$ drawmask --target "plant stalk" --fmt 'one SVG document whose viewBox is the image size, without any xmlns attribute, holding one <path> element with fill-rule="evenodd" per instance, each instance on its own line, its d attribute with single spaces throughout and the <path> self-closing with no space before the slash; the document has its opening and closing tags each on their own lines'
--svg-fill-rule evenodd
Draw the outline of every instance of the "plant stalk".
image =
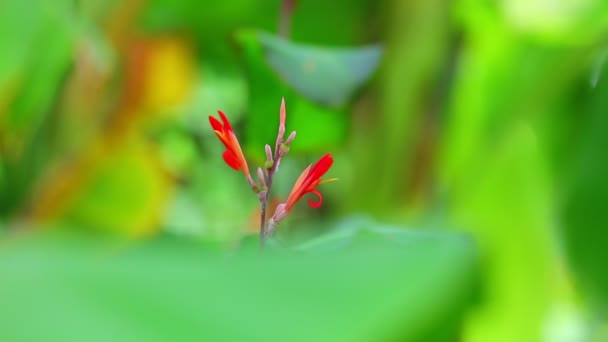
<svg viewBox="0 0 608 342">
<path fill-rule="evenodd" d="M 266 234 L 266 213 L 268 201 L 269 196 L 271 191 L 272 185 L 273 176 L 277 169 L 278 164 L 275 158 L 275 163 L 272 168 L 268 171 L 268 175 L 266 181 L 267 191 L 265 197 L 261 201 L 262 209 L 261 207 L 260 224 L 260 249 L 264 248 L 265 241 L 267 237 Z M 278 156 L 278 153 L 275 154 Z"/>
<path fill-rule="evenodd" d="M 289 37 L 291 29 L 292 18 L 294 10 L 297 4 L 297 0 L 283 0 L 282 2 L 280 14 L 279 19 L 279 25 L 278 32 L 279 36 L 287 39 Z"/>
<path fill-rule="evenodd" d="M 259 246 L 261 251 L 264 248 L 265 238 L 266 233 L 265 228 L 265 221 L 267 203 L 268 195 L 266 195 L 264 199 L 261 202 L 261 208 L 260 227 Z"/>
</svg>

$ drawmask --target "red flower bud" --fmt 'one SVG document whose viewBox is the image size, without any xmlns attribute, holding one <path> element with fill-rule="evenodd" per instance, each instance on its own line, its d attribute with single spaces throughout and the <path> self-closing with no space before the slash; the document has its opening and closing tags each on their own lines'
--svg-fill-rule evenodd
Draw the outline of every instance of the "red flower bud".
<svg viewBox="0 0 608 342">
<path fill-rule="evenodd" d="M 218 113 L 222 122 L 218 121 L 215 117 L 209 116 L 210 123 L 217 136 L 226 148 L 222 156 L 225 162 L 232 168 L 236 170 L 241 170 L 249 181 L 250 177 L 250 174 L 247 162 L 244 156 L 239 143 L 236 137 L 229 121 L 222 111 L 218 111 Z"/>
</svg>

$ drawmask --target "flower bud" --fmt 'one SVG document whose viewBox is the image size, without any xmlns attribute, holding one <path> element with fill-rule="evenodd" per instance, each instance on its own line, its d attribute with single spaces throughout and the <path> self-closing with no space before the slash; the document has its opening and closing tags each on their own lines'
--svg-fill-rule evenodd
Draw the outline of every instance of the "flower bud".
<svg viewBox="0 0 608 342">
<path fill-rule="evenodd" d="M 277 223 L 284 219 L 287 216 L 288 212 L 286 209 L 286 204 L 284 203 L 278 205 L 274 214 L 272 217 L 272 220 Z"/>
<path fill-rule="evenodd" d="M 296 135 L 296 131 L 293 131 L 288 137 L 286 141 L 285 142 L 286 145 L 290 145 L 293 141 L 294 140 Z"/>
<path fill-rule="evenodd" d="M 272 150 L 270 146 L 271 145 L 266 144 L 265 147 L 266 156 L 267 160 L 268 161 L 272 162 L 273 161 L 273 157 Z"/>
<path fill-rule="evenodd" d="M 264 174 L 263 170 L 259 167 L 258 166 L 257 172 L 258 180 L 261 187 L 266 187 L 266 183 Z"/>
</svg>

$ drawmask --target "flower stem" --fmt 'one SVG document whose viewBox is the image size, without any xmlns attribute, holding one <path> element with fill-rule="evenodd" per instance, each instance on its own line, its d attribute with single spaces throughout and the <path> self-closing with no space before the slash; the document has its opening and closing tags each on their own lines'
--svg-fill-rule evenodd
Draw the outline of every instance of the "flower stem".
<svg viewBox="0 0 608 342">
<path fill-rule="evenodd" d="M 282 98 L 279 116 L 279 122 L 278 133 L 275 145 L 274 154 L 269 144 L 265 145 L 265 150 L 267 159 L 265 165 L 265 173 L 258 167 L 258 177 L 261 183 L 265 188 L 263 196 L 260 196 L 262 207 L 260 218 L 260 250 L 264 247 L 265 239 L 271 235 L 274 229 L 268 231 L 266 224 L 266 210 L 268 206 L 268 199 L 272 189 L 272 183 L 274 174 L 278 172 L 278 168 L 282 158 L 288 151 L 288 147 L 295 137 L 295 132 L 291 133 L 286 141 L 284 140 L 286 115 L 285 103 L 285 99 Z M 295 0 L 290 1 L 286 0 L 283 4 L 284 10 L 292 11 L 295 4 Z"/>
<path fill-rule="evenodd" d="M 265 237 L 266 233 L 265 228 L 265 221 L 267 202 L 268 196 L 264 196 L 266 197 L 261 201 L 261 208 L 260 227 L 259 246 L 261 251 L 264 247 Z"/>
<path fill-rule="evenodd" d="M 291 24 L 293 12 L 297 3 L 297 0 L 283 0 L 282 2 L 280 15 L 279 20 L 279 36 L 284 38 L 288 38 L 290 34 L 291 28 Z"/>
<path fill-rule="evenodd" d="M 268 171 L 268 175 L 266 181 L 267 191 L 265 197 L 261 201 L 261 206 L 262 206 L 261 210 L 260 225 L 260 249 L 264 249 L 264 244 L 267 237 L 266 226 L 266 213 L 269 195 L 271 191 L 272 185 L 273 176 L 277 169 L 278 163 L 275 163 L 272 168 Z"/>
</svg>

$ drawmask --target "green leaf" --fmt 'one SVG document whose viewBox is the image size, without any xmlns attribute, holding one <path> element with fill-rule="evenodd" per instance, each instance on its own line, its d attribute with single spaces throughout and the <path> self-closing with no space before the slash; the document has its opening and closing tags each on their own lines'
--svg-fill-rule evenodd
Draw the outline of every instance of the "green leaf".
<svg viewBox="0 0 608 342">
<path fill-rule="evenodd" d="M 62 236 L 35 236 L 1 240 L 0 259 L 0 300 L 1 340 L 90 341 L 128 341 L 132 340 L 161 341 L 220 341 L 235 340 L 291 341 L 452 340 L 458 335 L 457 325 L 470 302 L 475 283 L 475 256 L 470 241 L 448 234 L 437 233 L 432 239 L 418 238 L 416 231 L 403 234 L 398 244 L 363 243 L 344 250 L 319 253 L 271 249 L 262 254 L 255 252 L 220 254 L 183 240 L 162 239 L 129 246 L 120 241 Z"/>
<path fill-rule="evenodd" d="M 65 1 L 59 1 L 52 6 L 43 1 L 37 1 L 36 5 L 23 3 L 19 1 L 7 1 L 3 11 L 5 20 L 0 20 L 0 45 L 9 47 L 0 63 L 0 93 L 16 93 L 14 101 L 9 101 L 9 109 L 0 124 L 6 131 L 8 141 L 18 146 L 23 143 L 22 139 L 28 139 L 36 131 L 52 103 L 58 85 L 62 80 L 72 58 L 72 50 L 74 39 L 74 33 L 63 17 L 74 18 L 67 8 Z M 48 32 L 53 32 L 53 35 L 47 37 Z"/>
<path fill-rule="evenodd" d="M 345 139 L 349 120 L 345 109 L 337 109 L 325 107 L 301 96 L 287 84 L 282 81 L 266 62 L 264 55 L 265 50 L 259 39 L 259 32 L 254 30 L 242 30 L 237 33 L 236 38 L 241 48 L 249 79 L 249 95 L 250 103 L 246 131 L 248 155 L 256 155 L 259 159 L 263 158 L 263 144 L 275 144 L 279 118 L 279 110 L 281 98 L 285 96 L 287 108 L 287 131 L 297 130 L 298 135 L 292 147 L 292 152 L 317 152 L 342 143 Z"/>
<path fill-rule="evenodd" d="M 12 179 L 0 188 L 0 211 L 9 215 L 14 213 L 24 201 L 30 188 L 44 164 L 52 154 L 50 145 L 45 139 L 56 121 L 50 119 L 67 72 L 73 57 L 73 50 L 76 31 L 71 23 L 78 20 L 67 1 L 46 1 L 40 0 L 29 2 L 12 0 L 1 2 L 0 34 L 0 46 L 4 47 L 0 61 L 0 145 L 3 153 L 6 178 Z"/>
<path fill-rule="evenodd" d="M 437 167 L 442 188 L 449 203 L 449 219 L 455 226 L 462 227 L 475 235 L 488 257 L 488 271 L 484 279 L 488 296 L 480 313 L 473 318 L 467 331 L 467 339 L 471 341 L 506 340 L 538 340 L 542 338 L 541 329 L 557 302 L 566 297 L 562 280 L 555 271 L 559 264 L 553 238 L 555 193 L 548 167 L 547 146 L 543 144 L 533 123 L 544 119 L 549 129 L 556 127 L 556 110 L 574 80 L 583 75 L 585 67 L 580 58 L 584 50 L 559 48 L 528 41 L 499 26 L 492 26 L 471 34 L 477 45 L 468 55 L 454 81 L 453 100 L 442 140 L 443 160 Z M 564 165 L 566 150 L 558 150 L 560 168 Z"/>
<path fill-rule="evenodd" d="M 336 107 L 342 106 L 351 98 L 355 91 L 369 79 L 379 64 L 382 51 L 379 45 L 373 45 L 364 47 L 348 48 L 323 47 L 296 43 L 265 33 L 261 32 L 257 35 L 264 49 L 266 60 L 279 77 L 305 97 L 315 102 Z"/>
<path fill-rule="evenodd" d="M 608 226 L 608 219 L 606 215 L 606 203 L 608 203 L 608 156 L 605 151 L 608 144 L 608 116 L 606 110 L 608 106 L 608 70 L 604 70 L 600 76 L 596 88 L 589 88 L 587 96 L 589 105 L 578 119 L 586 119 L 581 129 L 581 138 L 579 142 L 574 148 L 576 152 L 574 160 L 567 166 L 569 171 L 565 179 L 566 186 L 563 196 L 561 215 L 563 219 L 562 231 L 565 237 L 564 243 L 571 263 L 580 282 L 580 286 L 585 290 L 586 296 L 593 309 L 605 319 L 605 313 L 602 308 L 608 306 L 608 275 L 605 262 L 608 258 L 608 236 L 605 231 Z M 559 168 L 564 168 L 564 164 L 560 164 Z"/>
<path fill-rule="evenodd" d="M 81 170 L 71 180 L 75 185 L 75 192 L 65 200 L 65 208 L 60 208 L 57 214 L 59 221 L 104 231 L 111 231 L 132 236 L 137 235 L 144 235 L 159 229 L 158 222 L 168 201 L 168 196 L 172 187 L 172 182 L 166 175 L 158 162 L 158 156 L 146 145 L 136 141 L 120 141 L 120 148 L 112 146 L 110 142 L 104 141 L 109 147 L 90 151 L 89 168 Z"/>
</svg>

